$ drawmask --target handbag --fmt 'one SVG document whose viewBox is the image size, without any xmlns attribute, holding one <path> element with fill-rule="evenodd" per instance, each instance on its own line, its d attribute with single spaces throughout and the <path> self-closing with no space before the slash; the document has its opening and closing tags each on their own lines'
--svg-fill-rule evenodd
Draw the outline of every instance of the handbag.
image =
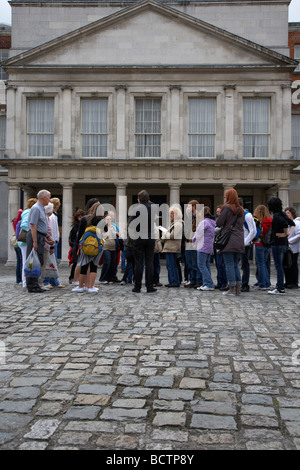
<svg viewBox="0 0 300 470">
<path fill-rule="evenodd" d="M 26 230 L 22 229 L 20 232 L 20 233 L 17 240 L 20 242 L 26 242 L 27 232 Z"/>
<path fill-rule="evenodd" d="M 224 232 L 222 228 L 218 233 L 215 234 L 214 239 L 214 247 L 217 252 L 221 251 L 225 248 L 228 243 L 234 227 L 237 221 L 238 215 L 238 213 L 234 222 L 228 231 Z"/>
<path fill-rule="evenodd" d="M 18 247 L 18 243 L 17 243 L 18 241 L 16 237 L 16 235 L 17 234 L 13 233 L 10 239 L 10 245 L 13 247 Z"/>
</svg>

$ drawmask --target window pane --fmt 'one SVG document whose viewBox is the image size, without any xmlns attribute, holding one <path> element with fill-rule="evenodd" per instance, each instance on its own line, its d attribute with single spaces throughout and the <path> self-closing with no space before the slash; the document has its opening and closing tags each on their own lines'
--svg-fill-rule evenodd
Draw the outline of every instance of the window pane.
<svg viewBox="0 0 300 470">
<path fill-rule="evenodd" d="M 191 98 L 189 101 L 189 156 L 192 158 L 206 157 L 204 158 L 215 158 L 215 109 L 216 103 L 214 98 L 208 99 L 201 99 Z"/>
<path fill-rule="evenodd" d="M 54 152 L 54 99 L 30 99 L 28 102 L 28 152 L 29 156 L 53 156 Z"/>
<path fill-rule="evenodd" d="M 300 45 L 295 45 L 294 48 L 294 59 L 298 60 L 300 62 Z M 300 70 L 300 63 L 299 64 L 295 70 L 295 71 L 299 72 Z"/>
<path fill-rule="evenodd" d="M 269 156 L 270 119 L 270 99 L 252 99 L 245 98 L 243 102 L 243 156 L 249 158 L 265 158 Z"/>
<path fill-rule="evenodd" d="M 82 157 L 103 157 L 107 156 L 107 99 L 83 99 L 81 102 L 81 122 L 82 144 Z"/>
<path fill-rule="evenodd" d="M 161 149 L 161 99 L 136 99 L 136 121 L 135 125 L 136 141 L 136 157 L 160 157 Z"/>
</svg>

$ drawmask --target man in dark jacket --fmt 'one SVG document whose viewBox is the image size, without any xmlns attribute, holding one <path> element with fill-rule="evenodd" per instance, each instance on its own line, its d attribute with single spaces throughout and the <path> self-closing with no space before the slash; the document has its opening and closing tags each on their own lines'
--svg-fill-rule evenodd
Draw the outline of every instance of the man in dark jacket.
<svg viewBox="0 0 300 470">
<path fill-rule="evenodd" d="M 132 291 L 139 293 L 141 289 L 144 264 L 145 262 L 145 282 L 148 293 L 158 291 L 153 286 L 153 278 L 154 270 L 153 268 L 155 240 L 154 229 L 154 219 L 156 211 L 156 206 L 149 201 L 149 193 L 145 190 L 143 190 L 138 193 L 138 205 L 135 206 L 135 214 L 130 217 L 128 228 L 129 234 L 133 241 L 135 265 L 134 271 L 135 275 L 135 286 Z"/>
</svg>

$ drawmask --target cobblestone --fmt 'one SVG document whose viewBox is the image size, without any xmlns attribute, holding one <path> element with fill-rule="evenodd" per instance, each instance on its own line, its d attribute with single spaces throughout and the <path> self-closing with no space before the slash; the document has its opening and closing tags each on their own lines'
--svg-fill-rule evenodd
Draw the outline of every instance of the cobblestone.
<svg viewBox="0 0 300 470">
<path fill-rule="evenodd" d="M 237 297 L 225 297 L 220 291 L 202 292 L 193 289 L 160 287 L 156 294 L 148 295 L 143 287 L 141 294 L 134 294 L 130 285 L 121 286 L 117 284 L 100 286 L 98 294 L 73 293 L 68 282 L 68 268 L 60 267 L 61 281 L 67 286 L 63 289 L 54 289 L 43 294 L 30 294 L 15 282 L 14 269 L 0 265 L 0 350 L 5 352 L 0 358 L 0 448 L 4 450 L 54 450 L 58 449 L 103 450 L 158 450 L 183 451 L 213 449 L 254 450 L 292 450 L 300 448 L 300 307 L 300 290 L 288 290 L 285 296 L 273 296 L 251 289 Z M 166 269 L 162 263 L 161 281 L 167 283 Z M 250 280 L 255 281 L 253 265 Z"/>
</svg>

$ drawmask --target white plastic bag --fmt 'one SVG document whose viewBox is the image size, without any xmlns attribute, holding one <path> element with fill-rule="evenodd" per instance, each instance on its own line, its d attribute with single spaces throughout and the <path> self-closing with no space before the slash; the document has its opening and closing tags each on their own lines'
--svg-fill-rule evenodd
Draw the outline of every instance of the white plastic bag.
<svg viewBox="0 0 300 470">
<path fill-rule="evenodd" d="M 47 278 L 58 278 L 58 270 L 55 255 L 55 253 L 53 253 L 48 256 L 44 272 L 44 277 Z"/>
<path fill-rule="evenodd" d="M 37 250 L 36 252 L 33 248 L 25 262 L 24 271 L 25 276 L 32 277 L 40 277 L 41 271 L 41 265 L 38 257 Z"/>
</svg>

